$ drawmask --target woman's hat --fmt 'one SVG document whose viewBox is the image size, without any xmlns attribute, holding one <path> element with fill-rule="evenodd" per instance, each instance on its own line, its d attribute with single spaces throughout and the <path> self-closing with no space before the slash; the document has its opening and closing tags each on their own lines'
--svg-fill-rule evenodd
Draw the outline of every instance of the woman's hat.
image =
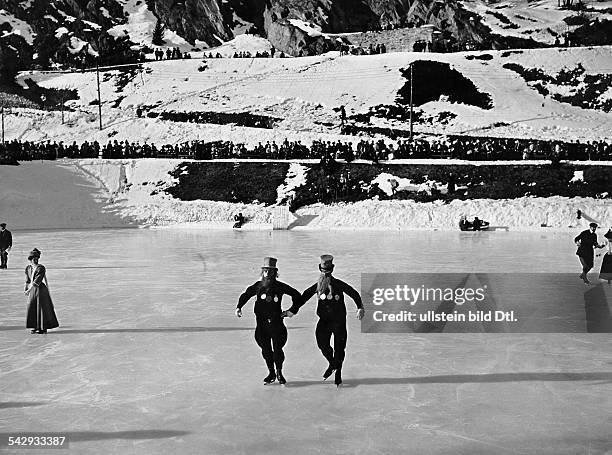
<svg viewBox="0 0 612 455">
<path fill-rule="evenodd" d="M 29 260 L 35 257 L 40 258 L 41 254 L 41 252 L 36 248 L 35 248 L 29 253 L 28 260 Z"/>
<path fill-rule="evenodd" d="M 0 227 L 5 228 L 6 227 L 6 223 L 2 222 L 4 223 L 0 223 Z"/>
<path fill-rule="evenodd" d="M 264 264 L 262 267 L 262 269 L 272 269 L 277 270 L 276 263 L 277 265 L 277 259 L 272 257 L 265 257 L 264 260 Z"/>
<path fill-rule="evenodd" d="M 609 229 L 604 236 L 606 238 L 609 240 L 612 240 L 612 229 Z"/>
<path fill-rule="evenodd" d="M 334 267 L 333 260 L 333 256 L 328 254 L 325 254 L 320 257 L 321 261 L 319 267 L 321 271 L 332 271 Z"/>
</svg>

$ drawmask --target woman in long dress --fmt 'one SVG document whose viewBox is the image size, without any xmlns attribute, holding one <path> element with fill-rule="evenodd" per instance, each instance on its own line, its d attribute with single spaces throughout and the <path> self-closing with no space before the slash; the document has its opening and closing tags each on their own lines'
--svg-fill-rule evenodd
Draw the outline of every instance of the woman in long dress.
<svg viewBox="0 0 612 455">
<path fill-rule="evenodd" d="M 604 236 L 607 240 L 608 250 L 604 256 L 601 267 L 599 278 L 603 280 L 607 280 L 610 285 L 612 282 L 612 227 Z"/>
<path fill-rule="evenodd" d="M 59 324 L 55 314 L 54 308 L 46 282 L 46 270 L 44 266 L 38 263 L 41 253 L 38 249 L 34 248 L 30 253 L 28 257 L 30 263 L 25 270 L 26 280 L 24 292 L 28 299 L 28 303 L 26 327 L 32 329 L 31 333 L 41 334 L 46 333 L 48 329 L 59 327 Z"/>
</svg>

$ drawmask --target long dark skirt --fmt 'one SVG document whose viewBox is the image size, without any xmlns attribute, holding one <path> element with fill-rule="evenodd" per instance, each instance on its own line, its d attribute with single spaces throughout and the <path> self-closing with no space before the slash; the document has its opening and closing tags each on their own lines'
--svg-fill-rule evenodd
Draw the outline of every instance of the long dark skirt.
<svg viewBox="0 0 612 455">
<path fill-rule="evenodd" d="M 54 308 L 48 289 L 42 282 L 41 285 L 33 287 L 29 294 L 29 298 L 27 314 L 26 327 L 29 328 L 39 330 L 51 329 L 59 327 L 59 324 L 55 314 Z"/>
<path fill-rule="evenodd" d="M 600 271 L 599 278 L 603 280 L 612 280 L 612 254 L 608 253 L 607 252 L 604 256 L 601 267 Z"/>
</svg>

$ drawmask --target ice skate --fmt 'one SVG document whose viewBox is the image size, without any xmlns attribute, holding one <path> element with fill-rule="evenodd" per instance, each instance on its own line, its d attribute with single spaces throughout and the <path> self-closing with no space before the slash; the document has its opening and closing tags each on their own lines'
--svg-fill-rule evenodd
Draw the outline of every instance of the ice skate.
<svg viewBox="0 0 612 455">
<path fill-rule="evenodd" d="M 268 385 L 276 381 L 276 375 L 274 371 L 272 370 L 270 370 L 268 376 L 265 377 L 263 381 L 264 383 L 264 385 Z"/>
<path fill-rule="evenodd" d="M 282 370 L 278 369 L 276 375 L 278 379 L 279 384 L 282 385 L 286 384 L 286 382 L 287 382 L 282 373 Z"/>
<path fill-rule="evenodd" d="M 335 367 L 330 364 L 323 374 L 323 379 L 325 380 L 329 378 L 335 370 Z"/>
<path fill-rule="evenodd" d="M 337 369 L 335 373 L 335 385 L 339 388 L 342 383 L 341 370 L 339 369 Z"/>
</svg>

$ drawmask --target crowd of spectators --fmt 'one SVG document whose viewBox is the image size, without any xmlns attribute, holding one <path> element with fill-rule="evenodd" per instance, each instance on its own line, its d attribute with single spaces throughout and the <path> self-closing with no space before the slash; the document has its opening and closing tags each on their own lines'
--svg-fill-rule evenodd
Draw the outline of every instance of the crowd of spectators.
<svg viewBox="0 0 612 455">
<path fill-rule="evenodd" d="M 370 43 L 368 47 L 364 47 L 346 44 L 344 43 L 340 45 L 340 56 L 347 55 L 372 55 L 383 54 L 387 52 L 387 46 L 383 43 L 378 43 L 376 44 Z"/>
<path fill-rule="evenodd" d="M 550 160 L 554 161 L 567 160 L 612 160 L 612 143 L 604 141 L 583 141 L 575 140 L 567 142 L 556 140 L 544 140 L 513 138 L 505 138 L 462 136 L 449 136 L 444 139 L 431 141 L 419 137 L 411 143 L 408 139 L 398 141 L 398 152 L 395 157 L 410 158 L 432 158 L 436 157 L 445 158 L 492 161 L 497 160 Z"/>
<path fill-rule="evenodd" d="M 458 159 L 476 161 L 517 160 L 550 160 L 555 163 L 564 160 L 580 160 L 607 161 L 612 160 L 612 143 L 603 141 L 570 142 L 507 138 L 458 136 L 424 136 L 411 139 L 403 139 L 390 143 L 383 140 L 362 139 L 356 144 L 343 141 L 314 141 L 308 146 L 299 141 L 285 140 L 279 143 L 273 141 L 259 142 L 255 147 L 248 147 L 244 144 L 230 141 L 189 141 L 178 144 L 158 146 L 154 144 L 114 140 L 102 145 L 95 141 L 80 144 L 59 142 L 33 142 L 13 140 L 0 145 L 0 157 L 3 161 L 72 158 L 175 158 L 204 160 L 217 159 L 252 158 L 285 160 L 290 159 L 316 159 L 325 163 L 336 160 L 366 160 L 374 162 L 401 159 Z"/>
<path fill-rule="evenodd" d="M 187 52 L 181 52 L 178 46 L 173 48 L 167 48 L 164 52 L 164 50 L 160 48 L 156 48 L 154 51 L 155 61 L 166 59 L 166 60 L 181 59 L 191 59 L 191 54 Z"/>
</svg>

